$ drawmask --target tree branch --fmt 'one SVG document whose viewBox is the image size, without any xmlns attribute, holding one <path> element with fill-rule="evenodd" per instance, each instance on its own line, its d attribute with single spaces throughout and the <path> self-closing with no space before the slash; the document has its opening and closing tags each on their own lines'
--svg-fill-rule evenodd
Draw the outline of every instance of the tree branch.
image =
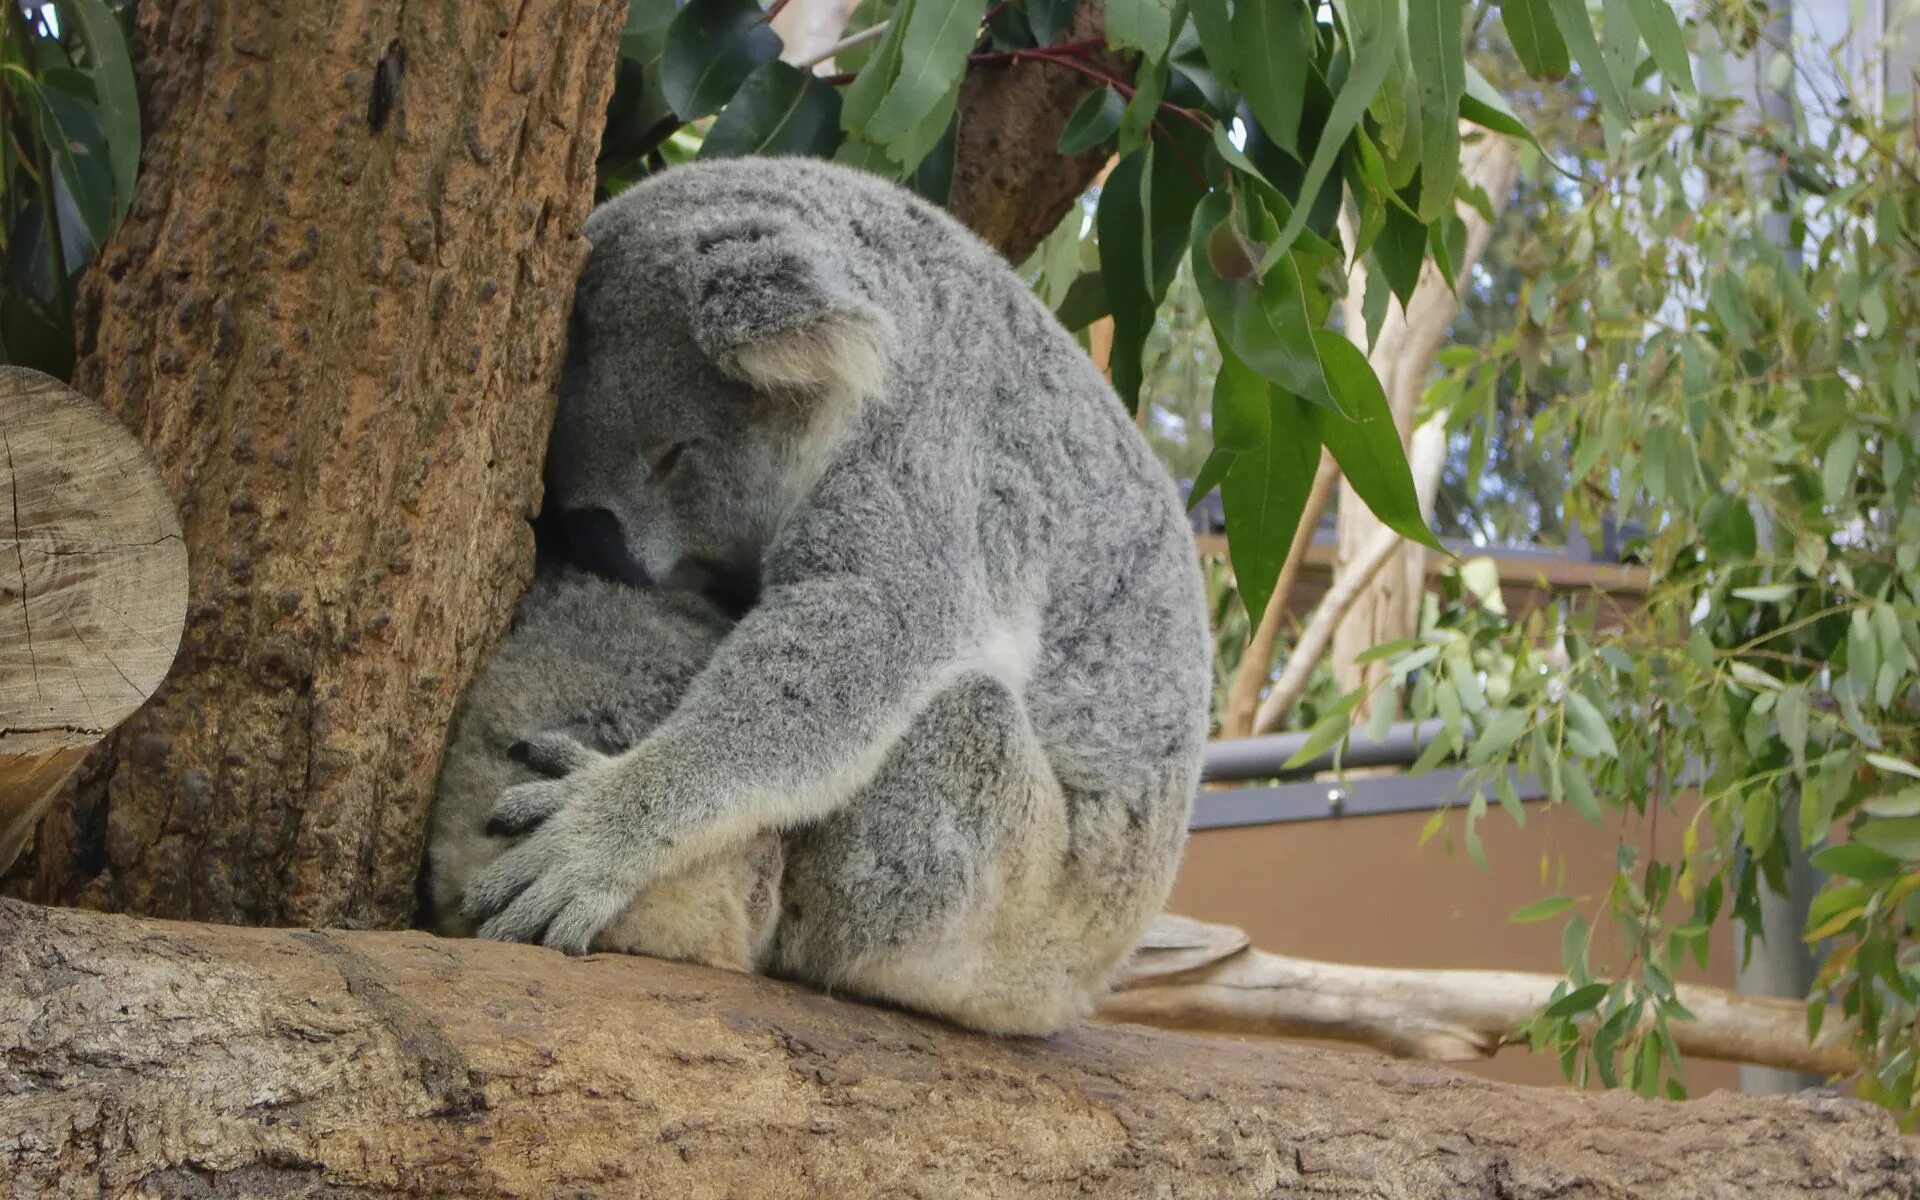
<svg viewBox="0 0 1920 1200">
<path fill-rule="evenodd" d="M 1254 950 L 1240 930 L 1169 915 L 1157 919 L 1114 992 L 1099 1006 L 1101 1018 L 1182 1029 L 1354 1042 L 1400 1057 L 1439 1061 L 1471 1061 L 1493 1056 L 1548 1003 L 1563 977 L 1511 971 L 1393 969 L 1312 961 Z M 1711 987 L 1680 985 L 1678 998 L 1699 1019 L 1669 1023 L 1678 1051 L 1689 1056 L 1841 1076 L 1858 1070 L 1844 1022 L 1830 1023 L 1817 1043 L 1808 1043 L 1805 1005 L 1790 1000 L 1742 995 Z"/>
<path fill-rule="evenodd" d="M 1048 1039 L 998 1039 L 760 979 L 621 955 L 568 959 L 544 949 L 398 933 L 271 930 L 147 921 L 0 901 L 0 1188 L 20 1195 L 229 1197 L 351 1195 L 361 1200 L 438 1195 L 645 1195 L 703 1200 L 752 1196 L 1307 1197 L 1691 1200 L 1729 1195 L 1885 1198 L 1920 1194 L 1920 1152 L 1882 1111 L 1823 1093 L 1764 1099 L 1722 1094 L 1686 1104 L 1500 1084 L 1429 1066 L 1282 1044 L 1262 1046 L 1128 1027 L 1085 1025 Z"/>
</svg>

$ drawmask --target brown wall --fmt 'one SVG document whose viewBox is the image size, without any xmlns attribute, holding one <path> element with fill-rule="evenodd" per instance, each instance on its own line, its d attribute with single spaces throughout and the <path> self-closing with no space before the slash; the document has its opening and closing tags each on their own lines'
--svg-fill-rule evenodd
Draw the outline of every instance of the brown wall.
<svg viewBox="0 0 1920 1200">
<path fill-rule="evenodd" d="M 1244 928 L 1261 948 L 1291 955 L 1381 966 L 1493 968 L 1559 972 L 1561 919 L 1517 926 L 1508 919 L 1513 910 L 1555 892 L 1589 898 L 1582 910 L 1607 935 L 1613 928 L 1603 905 L 1621 829 L 1591 825 L 1569 809 L 1530 804 L 1522 830 L 1497 809 L 1480 826 L 1488 867 L 1477 868 L 1458 843 L 1462 813 L 1450 815 L 1448 830 L 1420 849 L 1417 838 L 1430 813 L 1416 812 L 1208 830 L 1192 834 L 1169 908 L 1176 913 Z M 1557 1061 L 1514 1048 L 1468 1070 L 1512 1082 L 1563 1084 Z M 1682 972 L 1681 979 L 1732 987 L 1734 979 L 1733 937 L 1727 933 L 1713 947 L 1708 971 Z M 1687 1079 L 1692 1095 L 1738 1087 L 1737 1068 L 1722 1063 L 1689 1063 Z M 1669 812 L 1656 831 L 1660 852 L 1671 861 L 1678 858 L 1682 823 Z M 1625 965 L 1618 936 L 1598 936 L 1592 961 L 1597 970 Z M 1627 829 L 1637 846 L 1647 845 L 1647 828 Z M 1542 882 L 1543 854 L 1549 879 Z"/>
</svg>

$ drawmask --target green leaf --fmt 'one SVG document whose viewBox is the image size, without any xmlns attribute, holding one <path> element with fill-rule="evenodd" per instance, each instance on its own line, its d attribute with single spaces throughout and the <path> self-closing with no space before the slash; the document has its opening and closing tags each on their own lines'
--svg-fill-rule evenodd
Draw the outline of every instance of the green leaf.
<svg viewBox="0 0 1920 1200">
<path fill-rule="evenodd" d="M 1328 386 L 1342 411 L 1316 410 L 1320 438 L 1339 465 L 1350 486 L 1384 524 L 1407 539 L 1436 550 L 1443 549 L 1422 518 L 1411 473 L 1386 396 L 1365 355 L 1341 334 L 1319 329 L 1313 336 Z"/>
<path fill-rule="evenodd" d="M 1565 76 L 1570 68 L 1567 46 L 1553 20 L 1548 0 L 1502 0 L 1500 7 L 1502 21 L 1514 50 L 1528 73 L 1537 78 L 1557 80 Z"/>
<path fill-rule="evenodd" d="M 1858 841 L 1829 847 L 1811 855 L 1810 862 L 1818 870 L 1870 884 L 1880 883 L 1903 874 L 1901 864 L 1895 857 Z"/>
<path fill-rule="evenodd" d="M 1099 268 L 1082 273 L 1073 280 L 1055 313 L 1056 317 L 1067 330 L 1075 332 L 1086 327 L 1099 318 L 1109 314 L 1111 307 L 1106 295 L 1104 274 Z"/>
<path fill-rule="evenodd" d="M 1206 64 L 1221 84 L 1230 90 L 1239 87 L 1236 63 L 1235 36 L 1226 0 L 1192 0 L 1191 13 Z"/>
<path fill-rule="evenodd" d="M 1223 480 L 1232 467 L 1237 457 L 1237 453 L 1216 448 L 1211 452 L 1193 481 L 1188 496 L 1187 508 L 1190 512 Z"/>
<path fill-rule="evenodd" d="M 1133 96 L 1126 105 L 1117 133 L 1117 152 L 1122 155 L 1129 154 L 1147 143 L 1170 77 L 1170 63 L 1165 57 L 1144 62 L 1135 73 Z"/>
<path fill-rule="evenodd" d="M 1864 756 L 1867 762 L 1882 771 L 1920 779 L 1920 768 L 1909 762 L 1896 756 L 1882 753 L 1869 753 Z"/>
<path fill-rule="evenodd" d="M 800 155 L 830 157 L 841 141 L 841 99 L 838 89 L 815 76 L 777 60 L 755 68 L 706 133 L 700 149 L 700 158 L 754 155 Z"/>
<path fill-rule="evenodd" d="M 1602 820 L 1602 813 L 1585 767 L 1573 758 L 1562 758 L 1557 765 L 1556 775 L 1570 805 L 1591 823 L 1599 824 Z"/>
<path fill-rule="evenodd" d="M 1145 152 L 1125 156 L 1114 166 L 1100 190 L 1095 224 L 1101 252 L 1104 287 L 1114 321 L 1114 336 L 1108 364 L 1114 387 L 1130 412 L 1136 408 L 1142 379 L 1141 354 L 1157 308 L 1146 277 L 1142 249 L 1145 238 L 1141 193 Z"/>
<path fill-rule="evenodd" d="M 1283 257 L 1263 280 L 1222 278 L 1213 267 L 1207 245 L 1215 229 L 1228 219 L 1230 199 L 1218 191 L 1203 198 L 1193 213 L 1191 248 L 1194 278 L 1217 337 L 1254 371 L 1309 401 L 1332 407 L 1337 403 L 1328 387 L 1299 272 L 1291 257 Z"/>
<path fill-rule="evenodd" d="M 1611 64 L 1602 52 L 1585 0 L 1544 0 L 1554 17 L 1558 31 L 1564 39 L 1574 61 L 1578 63 L 1584 78 L 1611 117 L 1623 125 L 1632 119 L 1627 101 L 1625 81 L 1615 75 Z"/>
<path fill-rule="evenodd" d="M 1481 765 L 1509 749 L 1526 730 L 1528 722 L 1527 712 L 1517 709 L 1508 709 L 1502 711 L 1484 726 L 1472 743 L 1467 756 L 1470 764 Z"/>
<path fill-rule="evenodd" d="M 1428 236 L 1427 228 L 1415 216 L 1390 203 L 1386 208 L 1383 227 L 1372 247 L 1374 262 L 1403 307 L 1409 303 L 1419 279 L 1421 268 L 1427 254 Z"/>
<path fill-rule="evenodd" d="M 1086 96 L 1069 119 L 1059 140 L 1058 153 L 1067 156 L 1079 155 L 1104 143 L 1118 130 L 1126 105 L 1126 100 L 1110 87 L 1104 87 Z"/>
<path fill-rule="evenodd" d="M 1356 666 L 1392 658 L 1419 647 L 1422 643 L 1416 638 L 1403 638 L 1373 646 L 1356 656 L 1353 661 Z"/>
<path fill-rule="evenodd" d="M 64 24 L 77 30 L 88 51 L 86 72 L 91 81 L 113 181 L 113 226 L 117 226 L 128 210 L 137 173 L 141 143 L 141 127 L 138 94 L 126 41 L 119 23 L 101 0 L 58 0 Z"/>
<path fill-rule="evenodd" d="M 1823 457 L 1822 476 L 1826 498 L 1831 505 L 1844 506 L 1849 502 L 1852 494 L 1860 445 L 1860 435 L 1857 427 L 1848 424 L 1829 444 Z"/>
<path fill-rule="evenodd" d="M 682 121 L 696 120 L 718 111 L 757 67 L 778 57 L 782 40 L 763 19 L 764 14 L 755 0 L 689 0 L 669 24 L 659 78 L 666 98 Z"/>
<path fill-rule="evenodd" d="M 1173 0 L 1108 0 L 1106 7 L 1106 32 L 1109 44 L 1115 48 L 1140 50 L 1146 59 L 1164 58 L 1172 36 Z"/>
<path fill-rule="evenodd" d="M 1563 895 L 1557 895 L 1533 902 L 1515 911 L 1509 918 L 1511 923 L 1531 923 L 1549 919 L 1558 916 L 1573 907 L 1577 902 L 1575 898 Z"/>
<path fill-rule="evenodd" d="M 1257 629 L 1293 540 L 1318 464 L 1320 446 L 1303 402 L 1276 389 L 1273 393 L 1272 432 L 1261 450 L 1238 454 L 1220 486 L 1228 533 L 1229 555 L 1245 608 Z"/>
<path fill-rule="evenodd" d="M 1575 989 L 1548 1006 L 1543 1015 L 1554 1018 L 1563 1018 L 1576 1016 L 1595 1010 L 1608 993 L 1609 985 L 1602 983 L 1592 983 Z"/>
<path fill-rule="evenodd" d="M 880 41 L 845 92 L 843 99 L 842 116 L 843 128 L 851 135 L 858 135 L 859 140 L 872 144 L 873 140 L 865 135 L 865 129 L 887 94 L 900 66 L 907 23 L 916 0 L 901 0 Z"/>
<path fill-rule="evenodd" d="M 1357 690 L 1342 696 L 1312 728 L 1306 741 L 1282 766 L 1282 770 L 1294 770 L 1310 762 L 1347 735 L 1351 726 L 1351 715 L 1358 702 L 1364 695 L 1364 691 Z"/>
<path fill-rule="evenodd" d="M 1619 748 L 1604 718 L 1596 706 L 1577 690 L 1570 690 L 1566 696 L 1569 742 L 1586 758 L 1616 758 L 1619 754 Z"/>
<path fill-rule="evenodd" d="M 950 113 L 949 94 L 954 93 L 966 70 L 968 53 L 977 38 L 987 0 L 918 0 L 904 17 L 906 25 L 898 73 L 862 133 L 870 140 L 887 146 L 906 140 L 946 108 Z M 945 129 L 945 120 L 939 120 L 939 129 Z"/>
<path fill-rule="evenodd" d="M 1854 831 L 1855 841 L 1901 860 L 1910 862 L 1920 860 L 1920 817 L 1899 818 L 1869 818 Z"/>
<path fill-rule="evenodd" d="M 88 243 L 95 248 L 104 243 L 114 224 L 114 181 L 106 158 L 90 81 L 78 71 L 64 67 L 47 69 L 39 75 L 39 89 L 22 88 L 16 93 L 34 104 L 41 136 L 52 159 L 57 185 L 65 190 L 81 220 Z M 70 271 L 79 265 L 69 261 Z"/>
<path fill-rule="evenodd" d="M 1779 807 L 1773 795 L 1766 789 L 1757 789 L 1747 794 L 1742 811 L 1742 840 L 1755 857 L 1763 856 L 1771 846 L 1778 829 Z"/>
<path fill-rule="evenodd" d="M 1457 118 L 1466 88 L 1464 50 L 1462 42 L 1462 0 L 1412 0 L 1407 10 L 1407 46 L 1415 73 L 1421 122 L 1420 131 L 1421 192 L 1418 213 L 1422 220 L 1430 222 L 1452 211 L 1454 185 L 1459 173 L 1460 142 Z"/>
<path fill-rule="evenodd" d="M 1347 140 L 1365 114 L 1373 97 L 1394 67 L 1403 35 L 1403 0 L 1348 0 L 1345 7 L 1350 65 L 1321 127 L 1320 139 L 1304 174 L 1298 194 L 1303 200 L 1269 248 L 1265 265 L 1270 267 L 1286 254 L 1304 228 L 1310 206 L 1304 198 L 1316 196 Z"/>
<path fill-rule="evenodd" d="M 1289 155 L 1299 157 L 1298 141 L 1313 37 L 1312 21 L 1305 6 L 1296 0 L 1262 0 L 1256 3 L 1236 3 L 1231 19 L 1232 36 L 1239 65 L 1238 81 L 1250 111 L 1269 139 Z M 1313 193 L 1302 190 L 1303 205 Z"/>
<path fill-rule="evenodd" d="M 1683 31 L 1669 0 L 1629 0 L 1634 22 L 1661 72 L 1676 89 L 1690 93 L 1694 88 L 1689 55 Z"/>
<path fill-rule="evenodd" d="M 1781 603 L 1789 601 L 1795 596 L 1797 588 L 1790 584 L 1776 584 L 1735 588 L 1730 592 L 1734 597 L 1758 603 Z"/>
<path fill-rule="evenodd" d="M 1221 366 L 1215 381 L 1212 406 L 1214 446 L 1218 449 L 1233 452 L 1254 451 L 1264 446 L 1270 434 L 1272 401 L 1268 382 L 1246 366 L 1224 345 L 1220 346 Z"/>
<path fill-rule="evenodd" d="M 1026 0 L 1027 16 L 1037 45 L 1044 47 L 1057 42 L 1070 23 L 1081 0 Z"/>
<path fill-rule="evenodd" d="M 1529 142 L 1544 155 L 1548 154 L 1530 128 L 1518 118 L 1502 95 L 1469 61 L 1465 66 L 1465 89 L 1460 99 L 1459 115 L 1483 128 Z M 1549 154 L 1546 161 L 1558 168 Z"/>
</svg>

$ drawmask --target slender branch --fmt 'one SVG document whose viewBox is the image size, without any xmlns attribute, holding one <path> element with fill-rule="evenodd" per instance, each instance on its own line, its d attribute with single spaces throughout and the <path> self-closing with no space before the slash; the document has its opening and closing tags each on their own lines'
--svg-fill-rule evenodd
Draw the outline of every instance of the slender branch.
<svg viewBox="0 0 1920 1200">
<path fill-rule="evenodd" d="M 1565 980 L 1554 975 L 1507 971 L 1382 968 L 1312 961 L 1259 951 L 1240 930 L 1164 914 L 1152 925 L 1115 988 L 1096 1009 L 1099 1018 L 1181 1029 L 1314 1038 L 1362 1044 L 1401 1057 L 1441 1061 L 1468 1061 L 1490 1057 L 1509 1044 Z M 1858 1071 L 1844 1022 L 1809 1042 L 1804 1003 L 1769 997 L 1745 996 L 1714 987 L 1679 985 L 1678 998 L 1697 1019 L 1669 1023 L 1678 1051 L 1692 1057 L 1789 1068 L 1831 1077 Z"/>
<path fill-rule="evenodd" d="M 823 51 L 793 64 L 800 71 L 810 71 L 821 63 L 831 59 L 844 52 L 864 45 L 883 37 L 890 25 L 891 21 L 882 21 L 865 29 L 841 39 Z"/>
</svg>

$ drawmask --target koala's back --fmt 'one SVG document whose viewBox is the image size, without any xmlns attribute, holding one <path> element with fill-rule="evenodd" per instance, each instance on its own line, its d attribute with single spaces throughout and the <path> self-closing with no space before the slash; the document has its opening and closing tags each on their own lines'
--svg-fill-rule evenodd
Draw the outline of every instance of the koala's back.
<svg viewBox="0 0 1920 1200">
<path fill-rule="evenodd" d="M 760 564 L 768 587 L 847 573 L 880 580 L 904 627 L 940 626 L 958 641 L 948 687 L 901 744 L 873 790 L 791 843 L 783 969 L 828 985 L 855 986 L 990 1028 L 1046 1027 L 1058 1014 L 1020 1014 L 1017 1000 L 986 1013 L 942 992 L 959 986 L 1031 999 L 1039 988 L 1007 979 L 1068 976 L 1082 1001 L 1126 951 L 1170 887 L 1198 777 L 1211 677 L 1204 591 L 1181 496 L 1090 359 L 1001 258 L 949 217 L 896 186 L 828 163 L 783 159 L 693 164 L 649 179 L 596 213 L 586 231 L 596 247 L 613 245 L 632 274 L 608 289 L 631 297 L 699 260 L 710 227 L 797 224 L 822 247 L 836 282 L 884 317 L 888 362 L 883 382 L 846 415 L 815 482 L 779 523 Z M 743 274 L 727 304 L 776 306 L 785 298 L 779 270 Z M 990 825 L 967 807 L 976 791 L 1014 820 L 981 853 L 969 839 Z M 954 813 L 952 847 L 929 834 L 928 810 Z M 968 939 L 982 946 L 977 973 L 950 965 Z M 1000 735 L 994 762 L 982 760 L 982 729 Z M 953 914 L 936 937 L 927 909 Z M 903 894 L 941 896 L 902 905 Z M 877 930 L 899 930 L 876 949 Z"/>
<path fill-rule="evenodd" d="M 538 732 L 564 732 L 592 749 L 612 755 L 636 743 L 669 714 L 731 624 L 724 613 L 697 595 L 620 585 L 571 568 L 542 566 L 506 637 L 476 673 L 453 726 L 438 785 L 429 838 L 429 917 L 434 929 L 451 936 L 470 936 L 474 926 L 460 914 L 461 890 L 476 871 L 497 856 L 506 843 L 486 831 L 493 808 L 506 788 L 538 777 L 508 754 L 511 745 Z"/>
</svg>

